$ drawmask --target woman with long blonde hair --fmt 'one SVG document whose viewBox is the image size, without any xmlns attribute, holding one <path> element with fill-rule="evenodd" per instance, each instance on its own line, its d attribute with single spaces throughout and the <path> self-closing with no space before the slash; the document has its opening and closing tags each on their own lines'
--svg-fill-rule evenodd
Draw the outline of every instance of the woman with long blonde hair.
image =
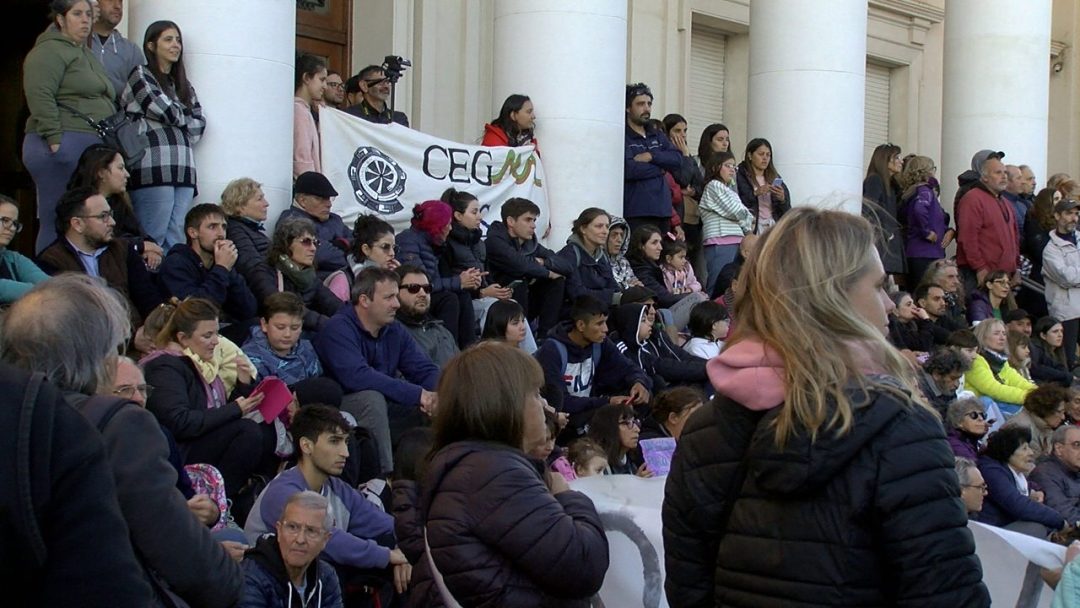
<svg viewBox="0 0 1080 608">
<path fill-rule="evenodd" d="M 925 606 L 988 606 L 989 602 L 954 472 L 954 459 L 937 414 L 917 396 L 910 365 L 885 339 L 891 302 L 884 290 L 886 277 L 868 220 L 849 214 L 803 207 L 791 210 L 762 237 L 743 270 L 735 303 L 736 328 L 721 354 L 708 363 L 709 376 L 717 394 L 711 405 L 701 408 L 685 425 L 667 484 L 663 512 L 668 599 L 671 606 L 712 605 L 810 605 L 850 606 L 893 605 L 914 601 Z"/>
</svg>

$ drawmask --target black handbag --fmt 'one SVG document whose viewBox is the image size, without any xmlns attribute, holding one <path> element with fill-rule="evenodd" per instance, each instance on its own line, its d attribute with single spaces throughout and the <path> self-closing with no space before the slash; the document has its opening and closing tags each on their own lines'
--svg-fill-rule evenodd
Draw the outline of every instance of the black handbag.
<svg viewBox="0 0 1080 608">
<path fill-rule="evenodd" d="M 58 107 L 67 110 L 84 120 L 98 133 L 104 144 L 116 149 L 123 157 L 128 168 L 135 165 L 142 159 L 150 142 L 145 134 L 140 133 L 138 125 L 122 110 L 99 121 L 95 121 L 90 117 L 67 105 L 58 103 Z"/>
</svg>

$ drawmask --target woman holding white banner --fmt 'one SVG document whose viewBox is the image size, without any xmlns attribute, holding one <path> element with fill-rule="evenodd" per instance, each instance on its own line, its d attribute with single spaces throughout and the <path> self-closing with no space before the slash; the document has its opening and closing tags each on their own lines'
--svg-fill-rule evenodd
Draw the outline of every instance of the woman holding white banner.
<svg viewBox="0 0 1080 608">
<path fill-rule="evenodd" d="M 884 289 L 886 278 L 869 222 L 853 214 L 802 207 L 789 211 L 760 241 L 742 271 L 735 307 L 736 328 L 721 354 L 708 363 L 709 376 L 718 396 L 688 420 L 672 462 L 663 508 L 667 594 L 670 606 L 988 606 L 990 602 L 960 496 L 953 456 L 936 412 L 917 396 L 910 365 L 885 339 L 891 302 Z"/>
<path fill-rule="evenodd" d="M 547 440 L 543 401 L 539 392 L 544 380 L 540 365 L 524 351 L 501 342 L 487 341 L 468 349 L 452 359 L 442 373 L 438 389 L 439 407 L 434 419 L 435 439 L 422 483 L 417 507 L 424 526 L 426 553 L 414 568 L 409 606 L 481 606 L 586 608 L 601 586 L 609 565 L 609 544 L 593 502 L 582 493 L 570 490 L 562 474 L 541 471 L 524 453 Z"/>
<path fill-rule="evenodd" d="M 514 147 L 531 145 L 539 151 L 538 145 L 534 135 L 535 121 L 535 116 L 533 104 L 528 96 L 517 94 L 512 94 L 506 98 L 497 117 L 490 123 L 485 125 L 485 130 L 481 145 L 486 146 L 509 146 Z"/>
</svg>

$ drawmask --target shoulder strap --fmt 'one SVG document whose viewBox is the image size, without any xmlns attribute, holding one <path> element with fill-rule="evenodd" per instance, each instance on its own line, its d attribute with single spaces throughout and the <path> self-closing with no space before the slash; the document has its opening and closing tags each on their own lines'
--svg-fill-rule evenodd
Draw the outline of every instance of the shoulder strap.
<svg viewBox="0 0 1080 608">
<path fill-rule="evenodd" d="M 129 400 L 123 398 L 104 395 L 94 395 L 83 402 L 79 407 L 80 412 L 99 432 L 103 432 L 113 417 L 127 404 Z"/>
<path fill-rule="evenodd" d="M 428 565 L 431 571 L 433 581 L 446 608 L 463 608 L 451 594 L 446 586 L 445 582 L 441 573 L 438 569 L 434 561 L 428 541 L 426 525 L 424 529 L 425 554 L 427 558 Z"/>
<path fill-rule="evenodd" d="M 560 360 L 560 376 L 565 374 L 568 363 L 568 354 L 566 346 L 556 338 L 552 337 L 550 339 L 559 354 Z"/>
<path fill-rule="evenodd" d="M 57 107 L 64 109 L 74 114 L 88 123 L 91 127 L 95 128 L 95 130 L 99 128 L 98 122 L 94 120 L 89 116 L 68 105 L 57 102 Z"/>
<path fill-rule="evenodd" d="M 44 564 L 47 558 L 47 548 L 35 514 L 33 501 L 31 448 L 34 412 L 40 389 L 45 380 L 44 373 L 33 373 L 25 388 L 24 397 L 19 417 L 16 444 L 16 461 L 15 466 L 18 496 L 21 502 L 20 511 L 25 520 L 25 525 L 33 560 L 36 565 Z"/>
<path fill-rule="evenodd" d="M 599 363 L 601 358 L 602 350 L 602 343 L 597 342 L 592 344 L 592 353 L 591 357 L 593 364 L 593 373 L 595 374 L 598 369 Z"/>
</svg>

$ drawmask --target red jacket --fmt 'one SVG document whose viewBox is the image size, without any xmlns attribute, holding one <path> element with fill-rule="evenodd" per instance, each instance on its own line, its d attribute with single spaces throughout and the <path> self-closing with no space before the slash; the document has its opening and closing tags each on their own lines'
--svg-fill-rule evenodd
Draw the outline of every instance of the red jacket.
<svg viewBox="0 0 1080 608">
<path fill-rule="evenodd" d="M 1014 210 L 1011 204 L 999 196 L 994 196 L 981 183 L 964 194 L 958 203 L 956 211 L 958 232 L 957 239 L 957 265 L 977 271 L 985 269 L 990 271 L 1001 270 L 1011 274 L 1019 268 L 1019 249 L 1017 224 Z"/>
<path fill-rule="evenodd" d="M 510 145 L 508 136 L 502 127 L 488 123 L 484 127 L 484 134 L 481 145 L 487 147 L 506 146 Z M 530 141 L 536 150 L 539 157 L 540 153 L 537 141 L 534 136 Z"/>
</svg>

